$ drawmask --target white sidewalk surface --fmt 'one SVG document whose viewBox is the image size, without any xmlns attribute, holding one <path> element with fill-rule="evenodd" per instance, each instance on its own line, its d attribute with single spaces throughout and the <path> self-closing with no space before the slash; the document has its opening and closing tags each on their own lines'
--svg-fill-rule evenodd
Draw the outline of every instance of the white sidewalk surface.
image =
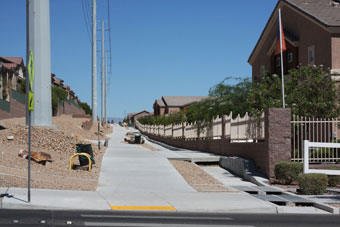
<svg viewBox="0 0 340 227">
<path fill-rule="evenodd" d="M 32 189 L 31 203 L 24 202 L 27 198 L 27 189 L 13 188 L 0 188 L 1 193 L 7 192 L 15 197 L 9 198 L 5 197 L 1 202 L 1 208 L 58 209 L 77 209 L 100 210 L 110 210 L 112 206 L 118 208 L 123 206 L 136 207 L 143 207 L 146 209 L 154 207 L 171 207 L 177 211 L 196 212 L 271 213 L 277 213 L 277 206 L 271 203 L 263 201 L 243 192 L 197 192 L 191 187 L 168 161 L 168 157 L 188 157 L 188 155 L 195 158 L 199 158 L 199 152 L 181 151 L 171 151 L 154 144 L 151 145 L 160 149 L 160 151 L 151 151 L 139 145 L 127 144 L 123 143 L 126 129 L 114 124 L 114 133 L 110 135 L 109 146 L 103 158 L 101 171 L 97 190 L 92 192 L 59 190 Z M 243 185 L 245 186 L 250 184 L 218 167 L 205 167 L 203 169 L 227 186 Z M 209 154 L 201 153 L 201 155 L 212 156 Z"/>
</svg>

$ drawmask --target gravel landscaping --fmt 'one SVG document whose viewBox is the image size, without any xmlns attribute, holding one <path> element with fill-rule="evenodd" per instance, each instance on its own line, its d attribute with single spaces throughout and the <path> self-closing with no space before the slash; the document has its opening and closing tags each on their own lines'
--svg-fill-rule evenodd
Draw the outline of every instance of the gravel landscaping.
<svg viewBox="0 0 340 227">
<path fill-rule="evenodd" d="M 169 160 L 170 162 L 183 177 L 191 187 L 192 187 L 199 192 L 235 192 L 235 190 L 232 190 L 226 187 L 222 184 L 195 164 L 190 162 L 184 161 L 173 160 Z"/>
<path fill-rule="evenodd" d="M 52 128 L 32 127 L 32 152 L 43 152 L 51 155 L 53 161 L 43 165 L 31 160 L 31 184 L 32 188 L 56 189 L 71 190 L 95 190 L 97 186 L 100 170 L 102 157 L 105 151 L 105 147 L 99 150 L 95 144 L 91 144 L 96 164 L 94 166 L 91 172 L 83 169 L 73 170 L 69 170 L 69 159 L 76 151 L 76 144 L 88 144 L 84 139 L 92 139 L 96 137 L 96 125 L 93 126 L 91 130 L 87 131 L 81 128 L 81 123 L 89 119 L 75 119 L 70 116 L 53 117 L 53 125 L 58 127 Z M 25 118 L 17 118 L 15 119 L 0 120 L 0 149 L 1 153 L 0 166 L 0 187 L 27 187 L 27 160 L 18 156 L 20 149 L 28 150 L 28 129 L 25 125 Z M 102 132 L 104 139 L 104 134 L 112 132 L 112 127 L 106 126 Z M 77 157 L 74 164 L 79 165 Z M 8 139 L 8 136 L 13 136 L 13 139 Z"/>
</svg>

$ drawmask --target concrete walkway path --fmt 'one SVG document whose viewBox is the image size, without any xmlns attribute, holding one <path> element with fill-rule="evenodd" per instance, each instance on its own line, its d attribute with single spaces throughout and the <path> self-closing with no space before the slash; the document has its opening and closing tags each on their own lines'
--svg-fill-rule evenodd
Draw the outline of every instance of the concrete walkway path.
<svg viewBox="0 0 340 227">
<path fill-rule="evenodd" d="M 116 210 L 122 209 L 125 210 L 131 209 L 136 210 L 170 210 L 190 212 L 228 212 L 237 213 L 241 212 L 248 213 L 277 213 L 277 206 L 254 197 L 244 192 L 197 192 L 187 184 L 183 178 L 169 162 L 167 157 L 174 156 L 180 156 L 181 154 L 162 148 L 158 151 L 151 151 L 139 145 L 127 144 L 123 142 L 126 131 L 126 129 L 114 124 L 114 133 L 110 135 L 109 146 L 103 158 L 99 184 L 96 191 L 91 192 L 58 190 L 32 189 L 32 203 L 24 202 L 27 198 L 27 189 L 13 188 L 6 189 L 0 187 L 0 193 L 8 193 L 14 197 L 4 197 L 0 203 L 1 208 L 20 208 L 39 209 L 44 208 L 65 209 Z M 219 169 L 211 170 L 211 174 L 216 178 L 227 176 Z M 233 179 L 231 181 L 234 185 L 237 180 L 234 176 L 230 175 Z M 228 180 L 224 179 L 222 183 L 228 187 Z M 195 155 L 196 159 L 199 155 L 197 152 Z"/>
</svg>

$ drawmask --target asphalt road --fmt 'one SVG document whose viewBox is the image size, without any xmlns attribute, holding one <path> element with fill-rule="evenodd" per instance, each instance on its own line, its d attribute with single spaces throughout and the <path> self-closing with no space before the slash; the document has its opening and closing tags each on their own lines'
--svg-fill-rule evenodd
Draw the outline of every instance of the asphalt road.
<svg viewBox="0 0 340 227">
<path fill-rule="evenodd" d="M 297 226 L 301 227 L 306 226 L 310 227 L 317 226 L 325 226 L 329 227 L 336 226 L 340 226 L 340 215 L 303 215 L 299 214 L 293 215 L 245 214 L 222 214 L 200 213 L 157 212 L 128 212 L 106 211 L 77 211 L 43 210 L 12 210 L 0 209 L 0 226 L 78 226 L 96 226 L 94 227 L 109 226 L 148 227 L 160 226 L 161 227 L 172 227 L 176 226 L 185 227 L 201 227 L 210 226 L 217 227 L 221 226 L 228 227 L 232 226 L 237 227 L 265 227 Z"/>
</svg>

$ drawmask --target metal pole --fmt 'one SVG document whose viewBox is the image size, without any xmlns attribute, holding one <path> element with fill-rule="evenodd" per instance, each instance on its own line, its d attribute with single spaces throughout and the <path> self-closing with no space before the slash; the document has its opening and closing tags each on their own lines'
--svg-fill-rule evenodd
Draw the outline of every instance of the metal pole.
<svg viewBox="0 0 340 227">
<path fill-rule="evenodd" d="M 281 10 L 279 7 L 279 23 L 280 39 L 280 44 L 281 60 L 281 70 L 282 86 L 282 100 L 283 108 L 285 108 L 285 102 L 284 85 L 284 77 L 283 60 L 283 53 L 282 48 L 283 44 L 282 37 L 282 27 L 281 14 Z"/>
<path fill-rule="evenodd" d="M 101 120 L 103 120 L 104 116 L 104 109 L 105 111 L 104 104 L 105 99 L 104 96 L 105 84 L 104 73 L 105 75 L 104 68 L 104 57 L 105 52 L 104 48 L 104 21 L 101 21 L 101 29 L 102 27 L 101 36 L 101 45 L 102 43 L 101 52 Z"/>
<path fill-rule="evenodd" d="M 49 0 L 43 1 L 29 0 L 29 50 L 32 50 L 34 54 L 35 66 L 35 77 L 33 86 L 34 98 L 34 105 L 35 111 L 32 112 L 32 126 L 52 126 L 52 115 L 51 92 L 51 67 L 50 44 L 50 25 Z"/>
<path fill-rule="evenodd" d="M 28 70 L 26 68 L 26 102 L 25 100 L 26 106 L 26 124 L 27 124 L 29 128 L 27 129 L 29 130 L 28 135 L 28 151 L 29 155 L 28 162 L 28 183 L 27 190 L 28 190 L 27 194 L 28 198 L 27 199 L 29 203 L 31 199 L 30 186 L 30 168 L 31 148 L 30 146 L 31 142 L 31 114 L 29 110 L 28 109 L 28 97 L 30 87 L 29 82 Z M 29 46 L 29 13 L 30 15 L 29 6 L 30 2 L 27 0 L 26 3 L 26 66 L 28 66 L 30 53 Z"/>
<path fill-rule="evenodd" d="M 106 52 L 105 63 L 105 80 L 104 95 L 104 119 L 106 123 L 107 120 L 107 70 L 108 66 L 107 61 L 107 54 Z"/>
<path fill-rule="evenodd" d="M 97 51 L 96 48 L 96 0 L 92 0 L 92 118 L 94 123 L 97 119 L 96 120 L 97 114 L 97 79 L 96 52 Z"/>
<path fill-rule="evenodd" d="M 26 66 L 28 66 L 29 58 L 30 54 L 29 43 L 29 6 L 29 0 L 26 0 Z M 29 84 L 28 75 L 28 71 L 27 68 L 25 72 L 26 78 L 26 97 L 25 104 L 26 108 L 25 112 L 26 120 L 26 125 L 29 125 L 29 118 L 28 101 L 29 98 L 28 93 Z"/>
<path fill-rule="evenodd" d="M 100 121 L 98 121 L 98 149 L 100 150 L 101 149 L 100 140 Z"/>
<path fill-rule="evenodd" d="M 31 178 L 31 111 L 28 111 L 29 118 L 28 119 L 29 128 L 28 139 L 28 201 L 30 204 L 31 198 L 31 184 L 30 186 Z"/>
</svg>

